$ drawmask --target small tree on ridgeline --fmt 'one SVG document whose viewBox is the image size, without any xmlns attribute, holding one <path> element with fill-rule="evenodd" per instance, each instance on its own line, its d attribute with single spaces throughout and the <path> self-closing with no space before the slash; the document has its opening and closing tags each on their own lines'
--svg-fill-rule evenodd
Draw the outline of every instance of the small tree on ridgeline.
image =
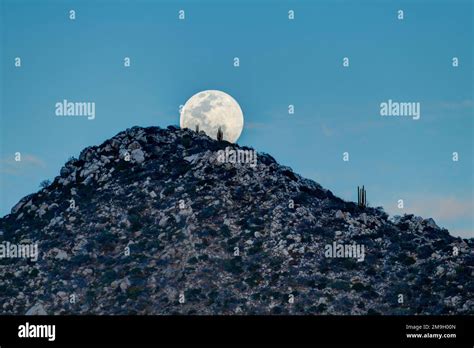
<svg viewBox="0 0 474 348">
<path fill-rule="evenodd" d="M 45 188 L 46 188 L 51 185 L 51 181 L 48 179 L 44 180 L 40 183 L 40 188 L 44 189 Z"/>
</svg>

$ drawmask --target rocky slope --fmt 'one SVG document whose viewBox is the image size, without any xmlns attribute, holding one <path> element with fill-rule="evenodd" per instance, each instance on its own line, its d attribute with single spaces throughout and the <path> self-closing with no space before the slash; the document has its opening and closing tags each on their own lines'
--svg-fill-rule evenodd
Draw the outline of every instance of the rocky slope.
<svg viewBox="0 0 474 348">
<path fill-rule="evenodd" d="M 39 257 L 37 261 L 8 258 L 0 259 L 0 314 L 343 314 L 473 314 L 473 239 L 454 238 L 432 220 L 408 215 L 391 219 L 379 208 L 362 209 L 352 202 L 345 202 L 314 182 L 303 178 L 265 154 L 258 154 L 257 166 L 216 162 L 217 151 L 231 145 L 188 130 L 133 127 L 100 144 L 83 150 L 79 158 L 68 161 L 53 182 L 46 188 L 21 200 L 8 215 L 0 219 L 0 243 L 38 243 Z M 353 258 L 332 258 L 325 255 L 326 246 L 335 242 L 365 246 L 365 258 L 359 262 Z"/>
</svg>

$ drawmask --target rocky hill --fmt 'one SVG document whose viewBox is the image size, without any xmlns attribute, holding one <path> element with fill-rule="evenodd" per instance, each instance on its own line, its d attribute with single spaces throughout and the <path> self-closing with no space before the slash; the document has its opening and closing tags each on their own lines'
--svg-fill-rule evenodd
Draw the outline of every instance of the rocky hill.
<svg viewBox="0 0 474 348">
<path fill-rule="evenodd" d="M 38 261 L 21 258 L 0 258 L 0 314 L 359 314 L 474 314 L 473 251 L 474 239 L 455 238 L 431 220 L 409 215 L 392 219 L 380 208 L 361 208 L 352 202 L 345 202 L 313 181 L 301 177 L 266 154 L 259 153 L 256 166 L 218 162 L 218 151 L 230 146 L 236 149 L 250 150 L 189 130 L 134 127 L 118 134 L 101 145 L 85 148 L 78 158 L 69 160 L 51 184 L 38 192 L 22 199 L 7 216 L 0 219 L 0 242 L 19 245 L 37 243 L 39 252 Z M 354 245 L 365 252 L 357 257 L 327 252 L 338 245 Z"/>
</svg>

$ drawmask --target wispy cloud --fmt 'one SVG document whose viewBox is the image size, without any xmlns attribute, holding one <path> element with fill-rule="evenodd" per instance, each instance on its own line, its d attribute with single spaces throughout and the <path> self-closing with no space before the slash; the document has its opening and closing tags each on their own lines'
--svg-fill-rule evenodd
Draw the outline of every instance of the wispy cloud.
<svg viewBox="0 0 474 348">
<path fill-rule="evenodd" d="M 383 204 L 385 210 L 392 215 L 401 215 L 410 213 L 427 218 L 432 217 L 440 227 L 448 228 L 451 234 L 465 238 L 470 238 L 474 237 L 474 202 L 472 198 L 468 197 L 459 197 L 452 195 L 448 195 L 424 193 L 412 193 L 408 194 L 400 194 L 399 197 L 387 203 Z M 403 199 L 404 203 L 404 210 L 398 209 L 397 204 L 398 199 Z"/>
<path fill-rule="evenodd" d="M 398 198 L 389 204 L 385 204 L 386 209 L 390 214 L 399 215 L 404 213 L 413 213 L 426 218 L 431 217 L 435 219 L 450 220 L 467 219 L 474 219 L 474 204 L 472 198 L 462 198 L 451 195 L 446 196 L 440 195 L 422 193 L 416 194 L 411 193 L 409 194 L 400 194 Z M 399 198 L 404 200 L 404 210 L 397 209 L 397 202 Z"/>
<path fill-rule="evenodd" d="M 268 125 L 262 122 L 246 122 L 245 124 L 244 122 L 244 127 L 248 129 L 263 129 L 267 127 Z"/>
<path fill-rule="evenodd" d="M 414 199 L 409 205 L 411 209 L 421 215 L 428 216 L 433 216 L 445 220 L 454 220 L 464 218 L 474 218 L 474 208 L 472 199 L 462 199 L 454 196 L 442 197 L 425 197 L 427 196 Z"/>
<path fill-rule="evenodd" d="M 444 109 L 453 110 L 467 109 L 471 109 L 474 108 L 474 101 L 471 99 L 465 99 L 467 100 L 455 101 L 443 101 L 439 103 L 439 106 Z"/>
<path fill-rule="evenodd" d="M 17 175 L 22 175 L 27 173 L 32 170 L 38 169 L 42 169 L 46 168 L 46 164 L 43 160 L 38 157 L 31 154 L 21 154 L 21 160 L 16 162 L 15 155 L 11 154 L 13 155 L 8 157 L 0 159 L 0 173 L 6 174 Z"/>
<path fill-rule="evenodd" d="M 329 137 L 333 136 L 335 132 L 334 129 L 333 129 L 329 127 L 324 123 L 322 124 L 321 125 L 321 130 L 323 134 L 327 137 Z"/>
</svg>

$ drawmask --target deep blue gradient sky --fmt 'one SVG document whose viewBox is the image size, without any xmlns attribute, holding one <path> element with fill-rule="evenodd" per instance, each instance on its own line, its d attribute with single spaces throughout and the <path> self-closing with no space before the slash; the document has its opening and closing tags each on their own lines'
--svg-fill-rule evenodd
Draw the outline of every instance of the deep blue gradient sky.
<svg viewBox="0 0 474 348">
<path fill-rule="evenodd" d="M 367 199 L 372 206 L 382 206 L 391 214 L 413 213 L 434 219 L 454 235 L 474 238 L 473 85 L 473 1 L 467 1 L 121 1 L 48 1 L 0 0 L 0 138 L 0 215 L 7 214 L 20 197 L 38 190 L 41 180 L 54 178 L 69 156 L 77 156 L 84 147 L 98 144 L 128 127 L 179 124 L 178 106 L 199 90 L 218 89 L 231 95 L 240 103 L 245 119 L 244 131 L 238 142 L 271 154 L 281 163 L 316 181 L 346 200 L 357 200 L 356 187 L 363 184 L 367 187 Z M 388 100 L 421 102 L 421 119 L 380 117 L 379 104 Z M 96 119 L 55 116 L 55 103 L 63 100 L 96 102 Z M 20 164 L 13 161 L 15 151 L 21 151 L 24 160 Z M 177 20 L 179 9 L 186 10 L 186 21 Z M 22 68 L 14 68 L 14 57 L 22 57 Z M 342 68 L 342 57 L 350 57 L 350 68 Z M 125 56 L 131 57 L 131 68 L 122 67 Z M 453 68 L 450 61 L 455 56 L 459 58 L 459 68 Z M 295 10 L 295 21 L 288 21 L 288 9 Z M 397 199 L 404 199 L 406 209 L 398 210 Z M 397 20 L 398 8 L 405 11 L 404 21 Z M 233 57 L 240 57 L 241 67 L 233 68 Z M 343 151 L 350 152 L 350 162 L 342 162 Z M 76 10 L 76 21 L 69 20 L 69 9 Z M 295 104 L 295 115 L 288 115 L 288 104 Z M 459 152 L 460 162 L 452 162 L 453 151 Z"/>
</svg>

